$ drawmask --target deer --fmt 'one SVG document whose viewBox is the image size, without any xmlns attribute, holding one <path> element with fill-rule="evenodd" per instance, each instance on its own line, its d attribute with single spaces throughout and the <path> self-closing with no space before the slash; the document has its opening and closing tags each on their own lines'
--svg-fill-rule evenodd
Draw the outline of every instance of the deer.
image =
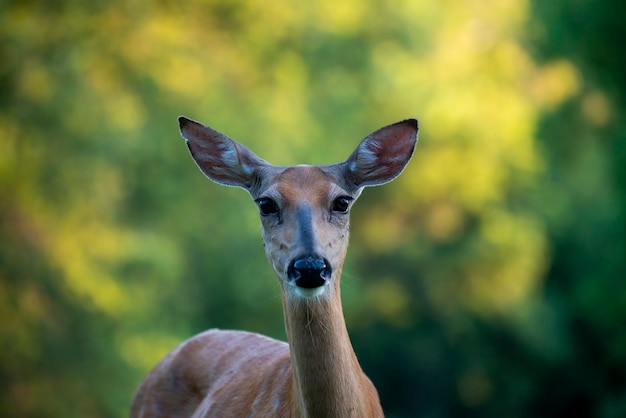
<svg viewBox="0 0 626 418">
<path fill-rule="evenodd" d="M 350 340 L 343 312 L 340 290 L 340 278 L 348 246 L 350 209 L 365 187 L 388 183 L 399 175 L 412 157 L 417 140 L 418 119 L 406 119 L 381 128 L 365 137 L 344 162 L 328 165 L 275 166 L 263 160 L 246 147 L 218 131 L 181 115 L 178 120 L 180 132 L 194 161 L 205 176 L 218 184 L 243 188 L 248 192 L 258 207 L 265 253 L 279 281 L 287 343 L 252 332 L 230 330 L 210 329 L 183 342 L 159 362 L 140 385 L 133 398 L 130 417 L 135 418 L 180 417 L 207 418 L 272 417 L 317 418 L 373 418 L 384 417 L 377 390 L 362 370 Z"/>
</svg>

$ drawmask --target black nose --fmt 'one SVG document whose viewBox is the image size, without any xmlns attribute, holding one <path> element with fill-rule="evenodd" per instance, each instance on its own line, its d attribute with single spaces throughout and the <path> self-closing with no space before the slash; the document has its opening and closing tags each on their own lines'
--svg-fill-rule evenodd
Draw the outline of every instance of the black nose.
<svg viewBox="0 0 626 418">
<path fill-rule="evenodd" d="M 289 279 L 293 280 L 297 286 L 308 289 L 320 287 L 320 286 L 324 285 L 331 275 L 331 268 L 330 263 L 326 259 L 316 256 L 305 256 L 296 258 L 292 261 L 288 269 L 288 275 Z"/>
</svg>

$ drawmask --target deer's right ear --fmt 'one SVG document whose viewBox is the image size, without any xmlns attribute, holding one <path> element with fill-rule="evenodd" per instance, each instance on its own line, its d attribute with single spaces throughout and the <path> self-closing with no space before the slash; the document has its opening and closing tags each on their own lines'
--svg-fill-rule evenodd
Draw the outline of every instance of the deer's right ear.
<svg viewBox="0 0 626 418">
<path fill-rule="evenodd" d="M 185 140 L 192 157 L 202 172 L 210 179 L 220 184 L 240 187 L 248 189 L 254 184 L 255 168 L 268 164 L 244 146 L 231 139 L 227 136 L 209 127 L 180 115 L 178 119 L 181 135 Z"/>
</svg>

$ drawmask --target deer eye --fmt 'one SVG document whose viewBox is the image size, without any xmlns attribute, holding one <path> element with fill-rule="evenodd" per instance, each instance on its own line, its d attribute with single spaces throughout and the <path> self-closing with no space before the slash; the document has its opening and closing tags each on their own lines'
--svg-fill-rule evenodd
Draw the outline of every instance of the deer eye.
<svg viewBox="0 0 626 418">
<path fill-rule="evenodd" d="M 278 208 L 274 200 L 264 197 L 255 200 L 259 208 L 260 214 L 263 216 L 267 216 L 278 212 Z"/>
<path fill-rule="evenodd" d="M 350 206 L 350 202 L 354 199 L 348 196 L 341 196 L 337 198 L 334 200 L 331 210 L 334 212 L 343 213 L 347 213 Z"/>
</svg>

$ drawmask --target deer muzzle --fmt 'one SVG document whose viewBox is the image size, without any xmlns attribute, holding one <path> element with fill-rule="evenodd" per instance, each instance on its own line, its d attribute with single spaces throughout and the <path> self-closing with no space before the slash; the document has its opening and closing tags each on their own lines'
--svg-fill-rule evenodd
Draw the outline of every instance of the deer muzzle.
<svg viewBox="0 0 626 418">
<path fill-rule="evenodd" d="M 295 258 L 290 264 L 288 270 L 288 277 L 299 287 L 307 289 L 313 289 L 324 285 L 331 278 L 332 269 L 328 260 L 324 258 L 314 255 L 308 255 Z"/>
</svg>

